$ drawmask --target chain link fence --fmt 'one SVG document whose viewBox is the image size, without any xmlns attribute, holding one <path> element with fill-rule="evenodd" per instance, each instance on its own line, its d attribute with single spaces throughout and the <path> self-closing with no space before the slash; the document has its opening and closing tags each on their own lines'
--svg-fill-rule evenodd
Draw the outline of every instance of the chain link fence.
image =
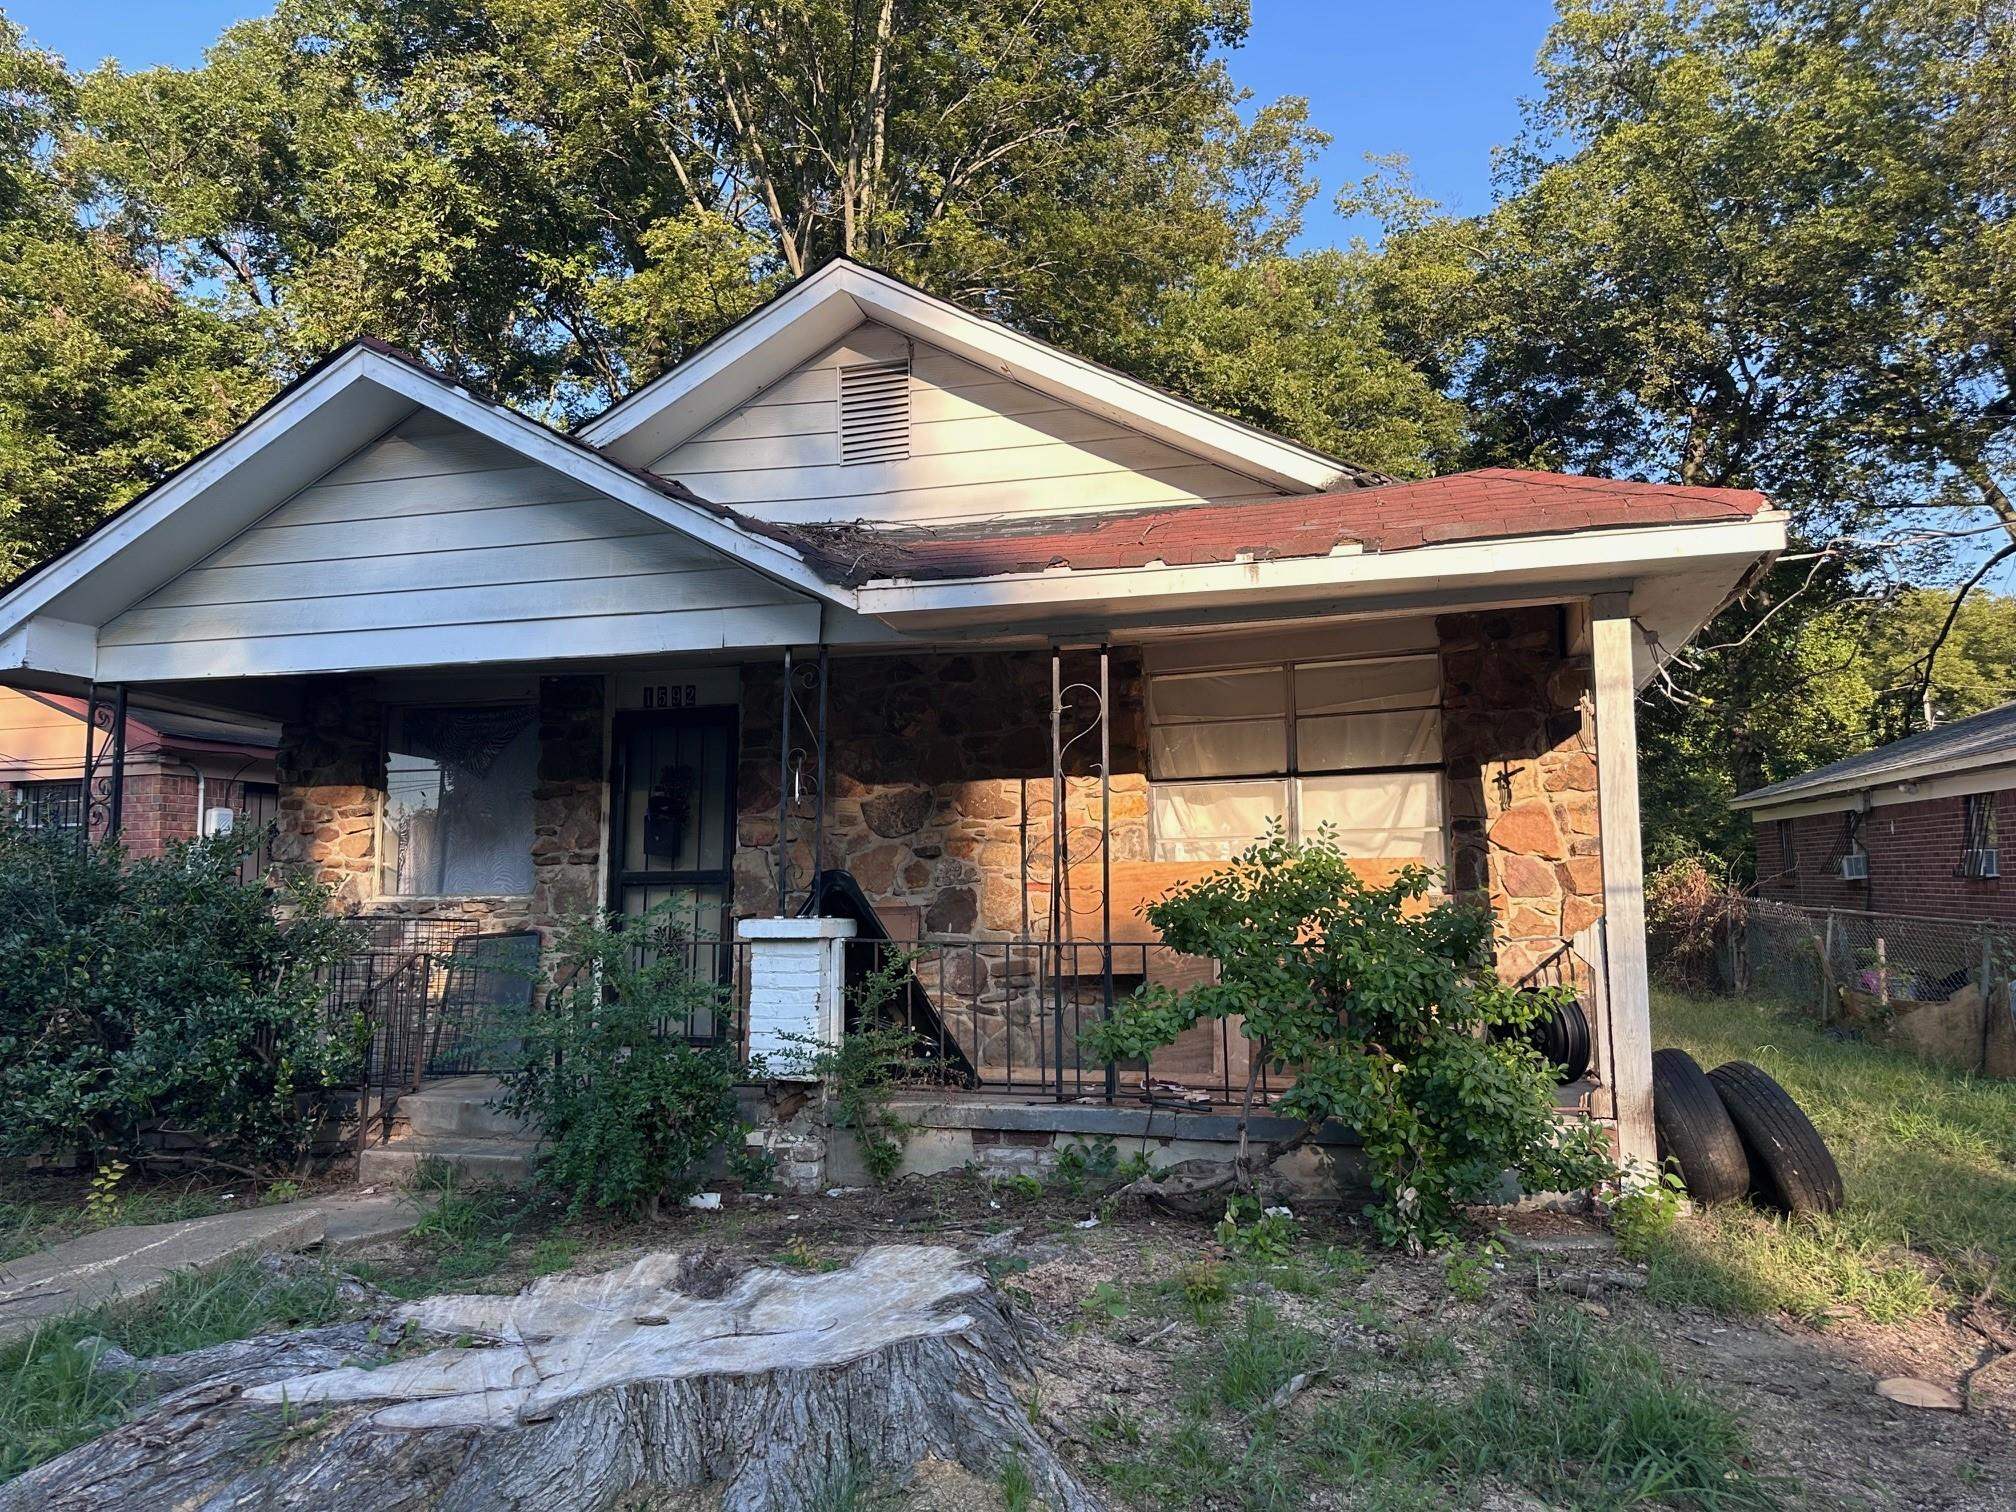
<svg viewBox="0 0 2016 1512">
<path fill-rule="evenodd" d="M 1842 1028 L 1959 1068 L 2016 1077 L 2016 1021 L 2011 1014 L 2011 981 L 2016 978 L 2016 930 L 1984 921 L 1813 908 L 1724 894 L 1701 902 L 1684 930 L 1668 932 L 1654 968 L 1688 988 L 1782 1002 L 1813 1015 L 1822 1025 Z"/>
</svg>

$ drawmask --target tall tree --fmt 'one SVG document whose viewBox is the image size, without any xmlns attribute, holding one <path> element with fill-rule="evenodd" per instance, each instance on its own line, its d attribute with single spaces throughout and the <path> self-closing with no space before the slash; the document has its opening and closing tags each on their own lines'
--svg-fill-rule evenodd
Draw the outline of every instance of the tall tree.
<svg viewBox="0 0 2016 1512">
<path fill-rule="evenodd" d="M 94 74 L 81 90 L 87 131 L 67 145 L 68 164 L 296 363 L 362 330 L 400 341 L 526 405 L 575 415 L 652 376 L 761 299 L 771 286 L 844 252 L 1099 357 L 1137 345 L 1166 292 L 1209 270 L 1279 251 L 1310 191 L 1303 158 L 1314 139 L 1296 101 L 1241 115 L 1242 98 L 1215 54 L 1244 34 L 1243 0 L 286 0 L 273 17 L 232 27 L 198 70 Z"/>
<path fill-rule="evenodd" d="M 1897 659 L 1915 632 L 1920 661 L 1937 653 L 1938 625 L 1892 597 L 1899 582 L 1955 582 L 1985 558 L 1976 531 L 2016 534 L 2008 493 L 2016 448 L 2016 249 L 2012 93 L 2016 14 L 2003 0 L 1560 0 L 1524 133 L 1500 158 L 1500 202 L 1475 220 L 1441 218 L 1387 184 L 1389 238 L 1374 279 L 1385 329 L 1473 415 L 1471 460 L 1762 488 L 1794 513 L 1795 556 L 1703 635 L 1704 648 L 1647 696 L 1648 851 L 1690 844 L 1741 856 L 1748 827 L 1728 818 L 1729 795 L 1899 733 L 1921 714 Z M 1878 621 L 1889 666 L 1870 662 Z M 1885 549 L 1916 531 L 1916 550 Z"/>
<path fill-rule="evenodd" d="M 267 378 L 250 360 L 249 342 L 232 325 L 185 301 L 148 248 L 111 227 L 87 224 L 49 160 L 48 145 L 67 126 L 74 103 L 70 82 L 56 60 L 25 46 L 19 29 L 0 16 L 0 583 L 68 545 L 99 520 L 215 441 L 269 392 Z"/>
</svg>

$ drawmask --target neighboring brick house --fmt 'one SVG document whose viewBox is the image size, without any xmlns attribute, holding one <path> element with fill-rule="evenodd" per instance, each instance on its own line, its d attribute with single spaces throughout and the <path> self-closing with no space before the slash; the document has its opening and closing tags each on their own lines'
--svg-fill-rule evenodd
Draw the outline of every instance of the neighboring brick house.
<svg viewBox="0 0 2016 1512">
<path fill-rule="evenodd" d="M 1734 805 L 1750 814 L 1755 827 L 1757 883 L 1761 897 L 1806 906 L 2016 922 L 2016 877 L 2004 882 L 1998 839 L 2016 835 L 2016 703 L 2010 703 L 1745 794 Z"/>
<path fill-rule="evenodd" d="M 120 839 L 131 856 L 155 856 L 171 841 L 193 838 L 221 827 L 220 811 L 231 811 L 233 821 L 269 825 L 277 818 L 278 792 L 274 766 L 279 726 L 244 716 L 139 708 L 128 710 Z M 88 820 L 83 780 L 85 700 L 74 697 L 0 689 L 0 814 L 28 828 L 75 830 Z"/>
</svg>

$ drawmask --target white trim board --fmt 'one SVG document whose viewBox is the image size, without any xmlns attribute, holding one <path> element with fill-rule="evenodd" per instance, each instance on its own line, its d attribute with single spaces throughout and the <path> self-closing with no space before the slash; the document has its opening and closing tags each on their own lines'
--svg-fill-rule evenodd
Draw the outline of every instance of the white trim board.
<svg viewBox="0 0 2016 1512">
<path fill-rule="evenodd" d="M 2000 752 L 1971 765 L 1958 763 L 1934 775 L 1886 774 L 1880 782 L 1808 795 L 1791 795 L 1779 802 L 1731 805 L 1747 812 L 1756 823 L 1852 811 L 1862 811 L 2016 788 L 2016 761 L 2009 752 Z"/>
<path fill-rule="evenodd" d="M 852 262 L 837 259 L 812 274 L 656 380 L 626 397 L 580 430 L 582 439 L 630 465 L 647 465 L 774 384 L 866 320 L 878 322 L 1050 396 L 1287 491 L 1315 491 L 1351 481 L 1349 465 L 1175 397 Z"/>
</svg>

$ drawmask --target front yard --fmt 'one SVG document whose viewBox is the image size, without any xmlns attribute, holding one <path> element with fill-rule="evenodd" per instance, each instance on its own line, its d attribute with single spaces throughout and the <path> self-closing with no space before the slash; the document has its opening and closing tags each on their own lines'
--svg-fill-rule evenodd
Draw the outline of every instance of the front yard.
<svg viewBox="0 0 2016 1512">
<path fill-rule="evenodd" d="M 1655 1244 L 1642 1271 L 1612 1254 L 1592 1224 L 1544 1213 L 1480 1218 L 1471 1246 L 1416 1262 L 1377 1246 L 1352 1214 L 1302 1214 L 1292 1234 L 1225 1244 L 1206 1226 L 1103 1203 L 1110 1161 L 1092 1159 L 1046 1179 L 959 1174 L 838 1196 L 733 1196 L 720 1212 L 678 1211 L 660 1223 L 567 1220 L 562 1203 L 535 1194 L 473 1191 L 436 1178 L 433 1214 L 409 1235 L 320 1268 L 239 1266 L 176 1287 L 146 1305 L 73 1318 L 0 1351 L 0 1473 L 13 1474 L 116 1422 L 131 1406 L 125 1382 L 91 1370 L 77 1343 L 96 1335 L 141 1356 L 370 1311 L 374 1293 L 338 1280 L 344 1273 L 400 1299 L 447 1291 L 513 1291 L 541 1273 L 606 1270 L 651 1249 L 710 1247 L 723 1265 L 828 1269 L 879 1242 L 928 1241 L 972 1251 L 1032 1328 L 1039 1375 L 1024 1397 L 1030 1419 L 1116 1506 L 1248 1507 L 2003 1506 L 2016 1470 L 2016 1367 L 1969 1373 L 1993 1353 L 1980 1331 L 2005 1327 L 1995 1276 L 2016 1245 L 2016 1088 L 1958 1078 L 1745 1006 L 1661 998 L 1657 1043 L 1685 1045 L 1706 1065 L 1741 1054 L 1776 1074 L 1810 1110 L 1841 1159 L 1851 1203 L 1837 1219 L 1795 1225 L 1736 1208 L 1686 1222 Z M 907 1490 L 836 1479 L 832 1507 L 1004 1507 L 1035 1505 L 1013 1462 L 987 1481 L 943 1466 Z M 1914 1411 L 1875 1395 L 1875 1377 L 1914 1374 L 1967 1393 L 1964 1413 Z"/>
</svg>

